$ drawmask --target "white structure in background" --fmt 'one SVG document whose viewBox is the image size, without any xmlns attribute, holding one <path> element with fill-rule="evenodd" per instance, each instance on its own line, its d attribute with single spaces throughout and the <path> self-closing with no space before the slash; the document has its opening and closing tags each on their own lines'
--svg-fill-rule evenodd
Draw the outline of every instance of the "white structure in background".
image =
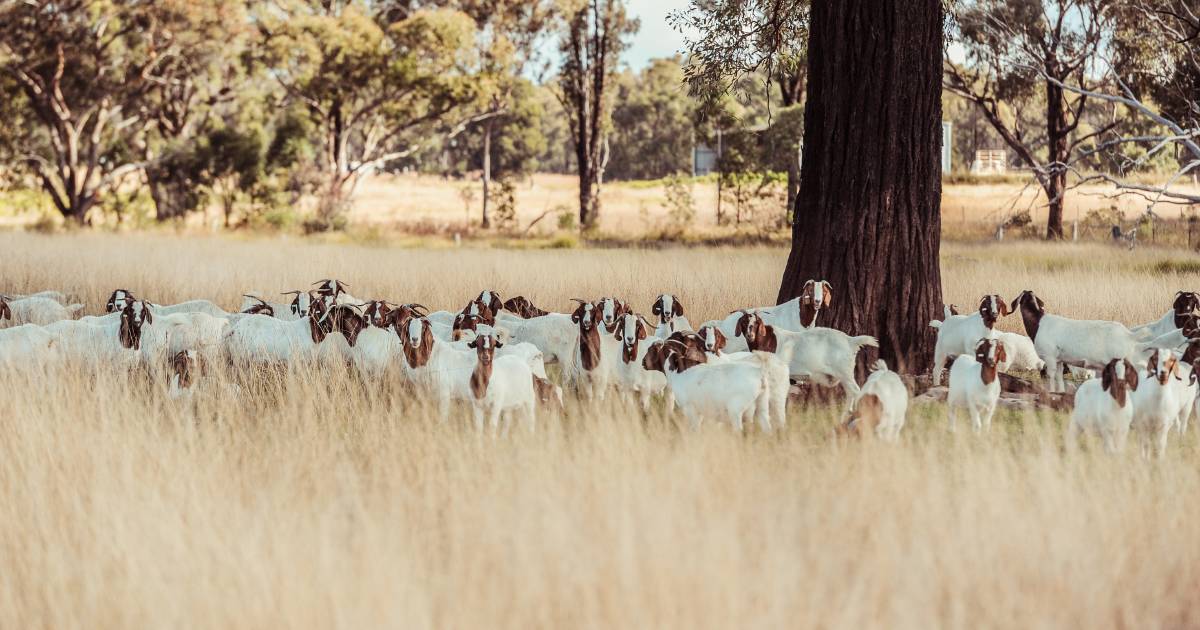
<svg viewBox="0 0 1200 630">
<path fill-rule="evenodd" d="M 971 167 L 972 174 L 1002 174 L 1006 173 L 1007 160 L 1007 151 L 1000 149 L 984 149 L 982 150 L 977 150 L 974 161 Z"/>
<path fill-rule="evenodd" d="M 942 136 L 941 169 L 943 174 L 950 173 L 952 166 L 952 149 L 953 145 L 952 141 L 953 137 L 952 132 L 952 122 L 943 120 L 942 123 Z"/>
</svg>

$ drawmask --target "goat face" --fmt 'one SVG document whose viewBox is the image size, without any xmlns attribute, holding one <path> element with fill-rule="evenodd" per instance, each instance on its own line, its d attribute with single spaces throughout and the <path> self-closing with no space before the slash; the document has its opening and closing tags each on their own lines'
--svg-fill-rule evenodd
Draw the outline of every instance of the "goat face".
<svg viewBox="0 0 1200 630">
<path fill-rule="evenodd" d="M 595 303 L 601 314 L 601 318 L 606 328 L 611 331 L 614 330 L 614 326 L 617 318 L 623 314 L 632 312 L 628 306 L 619 300 L 609 297 L 604 297 Z"/>
<path fill-rule="evenodd" d="M 720 330 L 713 326 L 704 326 L 696 333 L 704 343 L 704 348 L 706 351 L 718 354 L 723 350 L 727 343 L 726 337 Z"/>
<path fill-rule="evenodd" d="M 403 324 L 397 323 L 397 333 L 402 326 L 404 334 L 400 335 L 403 350 L 410 367 L 416 368 L 424 366 L 428 361 L 432 353 L 434 341 L 431 324 L 425 319 L 418 317 L 410 317 Z"/>
<path fill-rule="evenodd" d="M 582 332 L 587 332 L 598 325 L 598 309 L 596 305 L 579 299 L 573 299 L 579 304 L 571 316 L 572 322 L 576 323 Z"/>
<path fill-rule="evenodd" d="M 1135 368 L 1128 360 L 1120 359 L 1112 359 L 1102 371 L 1101 380 L 1102 389 L 1110 394 L 1119 407 L 1125 407 L 1128 390 L 1137 390 L 1138 382 L 1138 376 Z"/>
<path fill-rule="evenodd" d="M 485 305 L 490 309 L 493 314 L 498 313 L 503 307 L 503 303 L 499 294 L 494 291 L 484 290 L 479 295 L 474 302 Z"/>
<path fill-rule="evenodd" d="M 495 324 L 495 313 L 488 304 L 477 299 L 467 304 L 459 314 L 478 317 L 484 323 L 490 326 Z"/>
<path fill-rule="evenodd" d="M 977 344 L 975 350 L 975 355 L 976 361 L 989 368 L 994 368 L 999 364 L 1004 362 L 1007 358 L 1006 349 L 1001 341 L 990 339 L 982 339 Z"/>
<path fill-rule="evenodd" d="M 619 318 L 614 336 L 618 340 L 622 342 L 622 358 L 625 363 L 631 363 L 636 359 L 639 341 L 647 337 L 647 331 L 649 326 L 641 316 L 628 313 Z"/>
<path fill-rule="evenodd" d="M 452 329 L 452 340 L 457 341 L 462 338 L 464 331 L 468 331 L 476 332 L 479 325 L 486 324 L 481 316 L 459 313 L 455 318 Z"/>
<path fill-rule="evenodd" d="M 121 312 L 118 334 L 122 346 L 128 349 L 140 349 L 140 343 L 143 325 L 153 323 L 153 317 L 147 304 L 143 301 L 133 301 L 126 304 Z"/>
<path fill-rule="evenodd" d="M 671 294 L 660 294 L 656 299 L 652 306 L 652 314 L 658 316 L 661 323 L 665 324 L 670 322 L 676 317 L 684 315 L 684 310 L 677 297 Z"/>
<path fill-rule="evenodd" d="M 106 313 L 112 313 L 117 312 L 122 310 L 130 303 L 137 301 L 131 292 L 125 289 L 118 289 L 113 291 L 106 303 Z"/>
<path fill-rule="evenodd" d="M 392 305 L 382 300 L 371 300 L 364 305 L 363 316 L 367 325 L 380 328 L 387 328 L 390 324 L 391 320 L 390 315 L 393 311 Z"/>
<path fill-rule="evenodd" d="M 1178 291 L 1176 295 L 1172 307 L 1176 315 L 1182 315 L 1194 312 L 1198 308 L 1200 308 L 1200 294 L 1193 292 Z"/>
<path fill-rule="evenodd" d="M 668 341 L 672 341 L 677 342 L 689 348 L 694 348 L 704 352 L 706 347 L 705 340 L 697 333 L 689 331 L 677 331 L 668 337 Z"/>
<path fill-rule="evenodd" d="M 999 317 L 1006 316 L 1011 313 L 1009 306 L 999 295 L 991 294 L 983 297 L 980 302 L 978 309 L 984 324 L 988 329 L 992 329 Z"/>
<path fill-rule="evenodd" d="M 1172 375 L 1178 380 L 1182 380 L 1178 365 L 1178 360 L 1170 349 L 1156 349 L 1150 356 L 1147 362 L 1147 371 L 1150 376 L 1159 382 L 1160 385 L 1166 385 L 1169 379 Z"/>
<path fill-rule="evenodd" d="M 1030 339 L 1036 340 L 1037 334 L 1042 316 L 1045 315 L 1044 302 L 1028 289 L 1021 292 L 1013 302 L 1010 310 L 1014 312 L 1019 308 L 1021 313 L 1026 332 Z"/>
<path fill-rule="evenodd" d="M 483 398 L 486 394 L 492 372 L 495 350 L 503 345 L 496 340 L 490 333 L 483 333 L 467 345 L 476 350 L 477 362 L 470 379 L 471 390 L 475 398 Z"/>
<path fill-rule="evenodd" d="M 317 287 L 314 291 L 319 295 L 330 298 L 335 301 L 340 294 L 344 292 L 345 288 L 350 286 L 337 279 L 324 279 L 313 284 Z"/>
<path fill-rule="evenodd" d="M 312 292 L 294 291 L 283 292 L 283 295 L 296 295 L 290 304 L 290 309 L 293 315 L 300 317 L 308 315 L 314 300 Z"/>
<path fill-rule="evenodd" d="M 832 298 L 831 285 L 826 281 L 818 281 L 810 279 L 804 284 L 800 293 L 799 308 L 801 325 L 808 327 L 815 325 L 819 311 L 830 306 Z"/>
</svg>

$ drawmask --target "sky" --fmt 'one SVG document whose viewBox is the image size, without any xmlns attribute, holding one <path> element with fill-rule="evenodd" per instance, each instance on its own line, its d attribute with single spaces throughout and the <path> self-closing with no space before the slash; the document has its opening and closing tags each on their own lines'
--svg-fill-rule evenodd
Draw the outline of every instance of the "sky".
<svg viewBox="0 0 1200 630">
<path fill-rule="evenodd" d="M 690 0 L 628 0 L 628 12 L 640 20 L 641 26 L 636 36 L 632 39 L 630 48 L 623 54 L 623 60 L 632 68 L 636 70 L 644 68 L 651 59 L 671 56 L 682 51 L 684 44 L 684 36 L 675 30 L 667 19 L 668 13 L 687 8 Z"/>
</svg>

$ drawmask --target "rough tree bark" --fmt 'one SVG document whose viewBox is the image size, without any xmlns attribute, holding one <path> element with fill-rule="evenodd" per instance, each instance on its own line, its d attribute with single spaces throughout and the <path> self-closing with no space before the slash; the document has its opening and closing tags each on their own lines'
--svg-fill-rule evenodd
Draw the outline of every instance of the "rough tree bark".
<svg viewBox="0 0 1200 630">
<path fill-rule="evenodd" d="M 1047 112 L 1048 171 L 1041 178 L 1048 202 L 1047 238 L 1053 240 L 1064 238 L 1063 223 L 1064 196 L 1066 189 L 1066 165 L 1068 161 L 1068 133 L 1074 129 L 1068 126 L 1064 100 L 1064 92 L 1060 86 L 1046 82 Z"/>
<path fill-rule="evenodd" d="M 935 337 L 927 322 L 941 314 L 942 300 L 939 257 L 940 215 L 941 76 L 943 11 L 941 0 L 842 0 L 813 3 L 804 135 L 805 151 L 793 226 L 793 243 L 778 296 L 780 302 L 794 298 L 809 278 L 829 280 L 835 300 L 822 323 L 853 335 L 870 334 L 880 338 L 880 355 L 893 367 L 909 373 L 928 369 Z"/>
</svg>

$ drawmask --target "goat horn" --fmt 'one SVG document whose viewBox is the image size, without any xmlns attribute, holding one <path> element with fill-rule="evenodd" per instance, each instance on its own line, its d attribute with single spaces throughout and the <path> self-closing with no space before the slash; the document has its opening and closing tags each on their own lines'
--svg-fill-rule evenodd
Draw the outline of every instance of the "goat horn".
<svg viewBox="0 0 1200 630">
<path fill-rule="evenodd" d="M 584 300 L 577 298 L 571 298 L 571 300 L 579 303 L 582 304 L 589 303 L 585 300 Z"/>
<path fill-rule="evenodd" d="M 282 292 L 281 295 L 290 295 L 294 294 L 298 296 L 302 291 L 298 290 L 292 290 L 294 291 L 290 291 Z"/>
</svg>

